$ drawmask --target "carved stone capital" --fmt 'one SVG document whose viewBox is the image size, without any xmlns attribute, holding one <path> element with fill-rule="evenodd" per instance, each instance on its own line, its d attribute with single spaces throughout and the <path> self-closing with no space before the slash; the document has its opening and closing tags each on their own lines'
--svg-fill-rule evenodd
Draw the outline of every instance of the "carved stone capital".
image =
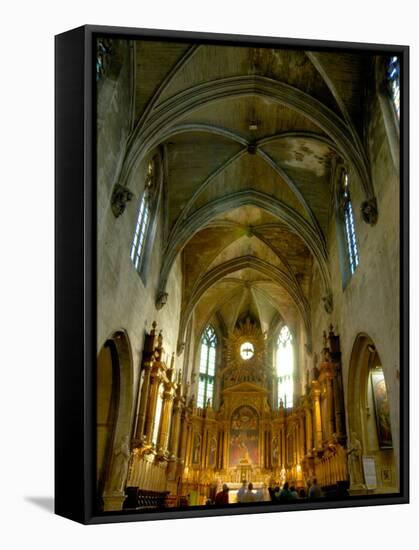
<svg viewBox="0 0 419 550">
<path fill-rule="evenodd" d="M 307 343 L 304 345 L 306 353 L 310 356 L 312 356 L 313 352 L 313 350 L 311 342 L 309 343 Z"/>
<path fill-rule="evenodd" d="M 333 310 L 333 295 L 330 293 L 326 294 L 328 295 L 322 297 L 323 304 L 325 309 L 326 313 L 331 314 Z"/>
<path fill-rule="evenodd" d="M 111 205 L 112 211 L 115 217 L 122 215 L 125 210 L 127 202 L 131 201 L 133 194 L 128 188 L 117 183 L 114 187 L 111 198 Z"/>
<path fill-rule="evenodd" d="M 157 296 L 155 305 L 158 310 L 163 308 L 164 305 L 166 305 L 168 297 L 168 293 L 166 292 L 159 292 Z"/>
<path fill-rule="evenodd" d="M 377 201 L 375 197 L 372 197 L 365 201 L 361 205 L 361 209 L 362 219 L 367 223 L 372 226 L 376 224 L 378 217 Z"/>
</svg>

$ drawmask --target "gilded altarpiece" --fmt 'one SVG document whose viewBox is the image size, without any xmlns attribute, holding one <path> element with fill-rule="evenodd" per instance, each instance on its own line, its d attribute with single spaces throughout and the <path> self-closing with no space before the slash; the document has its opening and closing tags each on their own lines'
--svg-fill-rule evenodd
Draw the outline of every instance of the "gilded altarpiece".
<svg viewBox="0 0 419 550">
<path fill-rule="evenodd" d="M 286 408 L 275 401 L 276 374 L 267 355 L 267 342 L 259 327 L 248 320 L 227 336 L 221 364 L 216 375 L 219 391 L 218 410 L 208 401 L 205 408 L 197 407 L 194 395 L 188 384 L 182 384 L 180 370 L 176 371 L 173 358 L 165 357 L 161 330 L 157 336 L 155 324 L 146 338 L 142 364 L 142 380 L 135 433 L 131 446 L 132 451 L 127 485 L 150 491 L 164 492 L 172 505 L 179 505 L 186 497 L 190 505 L 201 504 L 212 499 L 223 483 L 228 483 L 231 490 L 238 489 L 243 481 L 252 481 L 256 487 L 262 489 L 271 484 L 282 484 L 287 480 L 302 488 L 310 478 L 316 476 L 323 487 L 348 479 L 346 436 L 340 362 L 339 339 L 330 327 L 329 334 L 324 336 L 323 350 L 319 368 L 315 365 L 304 394 L 294 396 L 294 407 Z"/>
</svg>

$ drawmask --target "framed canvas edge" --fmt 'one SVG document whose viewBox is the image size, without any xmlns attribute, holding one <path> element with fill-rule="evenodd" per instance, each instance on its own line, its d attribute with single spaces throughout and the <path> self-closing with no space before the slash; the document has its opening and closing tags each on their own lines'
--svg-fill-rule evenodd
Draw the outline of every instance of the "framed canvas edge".
<svg viewBox="0 0 419 550">
<path fill-rule="evenodd" d="M 83 380 L 82 388 L 69 384 L 66 390 L 77 395 L 82 404 L 83 424 L 79 440 L 73 441 L 71 454 L 66 462 L 69 466 L 74 458 L 83 459 L 84 468 L 80 486 L 83 498 L 79 500 L 80 510 L 64 511 L 56 507 L 55 513 L 84 524 L 91 524 L 234 515 L 367 506 L 401 504 L 409 504 L 409 162 L 409 46 L 403 45 L 342 42 L 337 41 L 270 37 L 107 26 L 85 25 L 55 36 L 56 44 L 64 37 L 72 33 L 82 33 L 84 38 L 83 65 L 83 117 L 80 122 L 83 128 L 83 214 L 81 218 L 74 217 L 74 225 L 81 224 L 83 228 L 83 251 L 82 258 L 83 286 L 80 290 L 83 296 L 83 335 L 79 343 L 85 361 L 78 368 Z M 94 513 L 95 475 L 93 458 L 95 449 L 94 410 L 94 373 L 96 358 L 96 193 L 95 166 L 95 99 L 93 73 L 94 35 L 117 35 L 129 39 L 159 39 L 238 44 L 242 43 L 314 49 L 359 50 L 381 53 L 393 52 L 402 55 L 402 110 L 400 132 L 400 329 L 400 431 L 402 444 L 400 444 L 400 493 L 389 495 L 361 496 L 341 501 L 315 502 L 275 506 L 267 504 L 212 509 L 208 508 L 145 513 L 137 512 L 124 513 L 110 512 L 98 515 Z M 56 355 L 55 373 L 56 381 L 56 441 L 61 442 L 64 436 L 60 432 L 60 424 L 57 420 L 57 410 L 62 391 L 57 394 L 57 380 L 62 374 Z M 56 326 L 56 350 L 64 345 L 62 334 Z M 65 227 L 61 229 L 69 239 L 72 234 L 72 227 Z M 56 197 L 60 183 L 56 165 L 55 181 Z M 74 272 L 79 274 L 80 264 L 74 261 Z M 67 146 L 74 136 L 69 133 L 66 138 Z M 81 320 L 70 315 L 68 322 Z M 57 235 L 57 212 L 58 202 L 56 199 L 56 239 Z M 55 489 L 62 490 L 62 479 Z M 63 92 L 56 87 L 55 97 Z M 57 288 L 57 257 L 55 283 Z M 59 315 L 56 303 L 56 323 Z M 74 365 L 67 365 L 67 369 L 75 369 Z M 60 256 L 56 243 L 56 256 Z M 56 108 L 56 133 L 58 125 Z"/>
</svg>

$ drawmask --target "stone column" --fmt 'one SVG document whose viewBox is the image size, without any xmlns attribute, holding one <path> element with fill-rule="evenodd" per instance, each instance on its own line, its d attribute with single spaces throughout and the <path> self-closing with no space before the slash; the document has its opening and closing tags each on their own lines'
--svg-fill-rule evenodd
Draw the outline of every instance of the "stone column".
<svg viewBox="0 0 419 550">
<path fill-rule="evenodd" d="M 134 439 L 137 445 L 140 444 L 143 438 L 144 434 L 145 425 L 147 409 L 149 398 L 150 376 L 152 364 L 152 361 L 144 361 L 143 366 L 144 376 L 141 390 L 139 411 L 137 424 L 136 431 Z"/>
<path fill-rule="evenodd" d="M 322 445 L 323 439 L 321 418 L 320 397 L 321 391 L 319 382 L 315 379 L 312 383 L 313 402 L 314 422 L 314 432 L 315 446 L 316 450 L 322 450 Z"/>
</svg>

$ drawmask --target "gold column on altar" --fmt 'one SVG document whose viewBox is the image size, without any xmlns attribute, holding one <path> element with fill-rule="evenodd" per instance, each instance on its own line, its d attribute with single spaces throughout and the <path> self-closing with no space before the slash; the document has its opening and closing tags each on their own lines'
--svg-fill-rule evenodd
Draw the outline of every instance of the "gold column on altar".
<svg viewBox="0 0 419 550">
<path fill-rule="evenodd" d="M 263 424 L 261 424 L 260 429 L 259 443 L 260 445 L 260 464 L 262 468 L 266 468 L 266 451 L 265 447 L 266 439 L 266 432 Z"/>
<path fill-rule="evenodd" d="M 171 382 L 165 384 L 163 395 L 162 413 L 161 418 L 160 427 L 157 444 L 157 448 L 159 453 L 165 453 L 167 449 L 169 435 L 169 431 L 171 416 L 171 412 L 173 401 Z"/>
<path fill-rule="evenodd" d="M 188 457 L 187 452 L 189 444 L 189 423 L 190 409 L 186 406 L 183 410 L 181 416 L 181 424 L 180 447 L 180 453 L 179 451 L 180 458 L 184 465 L 186 465 Z"/>
<path fill-rule="evenodd" d="M 145 438 L 146 442 L 150 444 L 152 439 L 155 421 L 156 408 L 160 384 L 161 383 L 160 374 L 160 362 L 155 362 L 152 368 L 150 378 L 150 393 L 149 397 L 147 410 L 146 415 Z"/>
<path fill-rule="evenodd" d="M 328 438 L 331 438 L 335 432 L 335 418 L 334 403 L 333 380 L 333 373 L 331 369 L 332 368 L 328 368 L 326 372 L 326 381 L 327 415 L 327 422 Z"/>
<path fill-rule="evenodd" d="M 181 388 L 180 383 L 176 390 L 174 398 L 173 407 L 173 412 L 171 425 L 170 429 L 169 446 L 169 452 L 171 456 L 176 457 L 178 456 L 179 442 L 179 434 L 181 418 Z"/>
<path fill-rule="evenodd" d="M 286 456 L 285 429 L 285 425 L 284 421 L 281 425 L 280 429 L 281 437 L 281 468 L 285 468 L 286 466 Z"/>
<path fill-rule="evenodd" d="M 149 402 L 150 380 L 150 376 L 152 365 L 156 358 L 154 352 L 155 352 L 156 334 L 156 323 L 154 320 L 150 333 L 145 334 L 143 353 L 141 368 L 143 374 L 143 378 L 140 392 L 134 436 L 134 446 L 138 446 L 142 443 L 144 436 L 146 416 Z M 159 342 L 161 342 L 161 336 Z"/>
<path fill-rule="evenodd" d="M 334 405 L 335 429 L 338 439 L 341 444 L 345 442 L 346 436 L 344 403 L 343 398 L 343 389 L 341 365 L 340 341 L 339 336 L 334 334 L 334 330 L 332 325 L 330 325 L 328 337 L 331 361 L 333 370 L 333 383 Z"/>
<path fill-rule="evenodd" d="M 217 456 L 217 469 L 222 469 L 223 465 L 223 450 L 224 432 L 219 430 L 218 435 Z"/>
<path fill-rule="evenodd" d="M 314 445 L 313 444 L 313 430 L 312 415 L 310 403 L 307 397 L 304 403 L 305 416 L 306 430 L 306 437 L 306 446 L 307 456 L 311 456 Z"/>
<path fill-rule="evenodd" d="M 306 445 L 305 430 L 305 414 L 304 409 L 300 409 L 298 412 L 299 430 L 299 438 L 300 456 L 300 460 L 304 457 L 306 453 L 306 448 L 305 450 Z"/>
<path fill-rule="evenodd" d="M 147 407 L 149 399 L 150 376 L 152 365 L 153 359 L 152 357 L 151 361 L 145 361 L 143 364 L 143 373 L 144 371 L 143 381 L 141 389 L 139 410 L 135 436 L 134 439 L 138 445 L 142 440 L 144 435 L 146 416 L 147 412 Z"/>
<path fill-rule="evenodd" d="M 222 468 L 227 470 L 228 466 L 227 460 L 228 454 L 228 426 L 227 424 L 224 428 L 223 445 L 223 455 Z"/>
<path fill-rule="evenodd" d="M 316 450 L 321 450 L 322 446 L 323 436 L 322 429 L 321 416 L 320 397 L 321 391 L 319 382 L 317 380 L 313 380 L 312 383 L 313 407 L 314 417 L 314 432 L 315 446 Z"/>
<path fill-rule="evenodd" d="M 159 431 L 158 434 L 157 448 L 160 453 L 164 453 L 167 451 L 171 419 L 171 415 L 173 402 L 173 386 L 172 379 L 174 372 L 174 353 L 172 356 L 170 368 L 166 372 L 166 380 L 164 383 L 164 389 L 163 396 L 162 411 Z"/>
<path fill-rule="evenodd" d="M 344 441 L 346 436 L 345 419 L 345 415 L 343 397 L 342 379 L 341 370 L 340 364 L 334 362 L 333 366 L 334 370 L 334 378 L 333 383 L 334 397 L 335 419 L 335 424 L 336 428 L 337 436 L 340 442 Z"/>
</svg>

